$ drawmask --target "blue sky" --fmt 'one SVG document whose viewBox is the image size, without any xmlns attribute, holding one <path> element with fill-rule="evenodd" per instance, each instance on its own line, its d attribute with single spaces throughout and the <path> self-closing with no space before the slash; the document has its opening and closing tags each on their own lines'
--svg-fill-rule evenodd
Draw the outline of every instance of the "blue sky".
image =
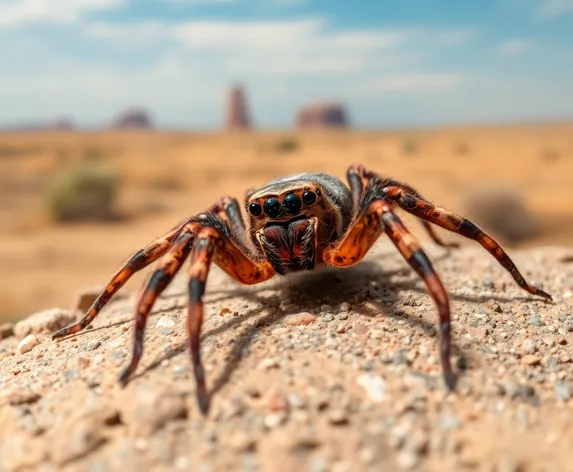
<svg viewBox="0 0 573 472">
<path fill-rule="evenodd" d="M 165 127 L 215 128 L 220 125 L 226 90 L 232 82 L 245 84 L 255 124 L 266 128 L 289 127 L 299 106 L 317 100 L 339 100 L 346 104 L 353 124 L 366 127 L 435 125 L 445 123 L 514 121 L 573 117 L 573 0 L 481 0 L 477 1 L 383 0 L 350 1 L 346 0 L 0 0 L 0 123 L 39 121 L 68 116 L 81 126 L 96 126 L 107 123 L 122 109 L 136 105 L 149 109 L 158 124 Z"/>
</svg>

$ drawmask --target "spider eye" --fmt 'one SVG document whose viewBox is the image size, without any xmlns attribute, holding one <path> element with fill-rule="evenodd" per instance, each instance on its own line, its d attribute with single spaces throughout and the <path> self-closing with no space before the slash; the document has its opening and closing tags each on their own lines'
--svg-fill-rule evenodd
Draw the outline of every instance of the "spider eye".
<svg viewBox="0 0 573 472">
<path fill-rule="evenodd" d="M 280 204 L 278 200 L 274 199 L 268 199 L 264 204 L 264 210 L 267 215 L 272 218 L 279 216 L 280 212 Z"/>
<path fill-rule="evenodd" d="M 292 214 L 296 214 L 299 212 L 302 205 L 300 198 L 297 195 L 293 194 L 289 194 L 284 198 L 283 203 L 283 205 L 288 213 Z"/>
<path fill-rule="evenodd" d="M 310 191 L 305 191 L 303 194 L 302 198 L 304 203 L 308 205 L 310 205 L 314 203 L 316 199 L 316 194 Z M 317 192 L 318 194 L 318 189 Z"/>
<path fill-rule="evenodd" d="M 262 211 L 261 205 L 258 203 L 254 202 L 249 205 L 249 211 L 253 216 L 257 216 L 261 215 Z"/>
</svg>

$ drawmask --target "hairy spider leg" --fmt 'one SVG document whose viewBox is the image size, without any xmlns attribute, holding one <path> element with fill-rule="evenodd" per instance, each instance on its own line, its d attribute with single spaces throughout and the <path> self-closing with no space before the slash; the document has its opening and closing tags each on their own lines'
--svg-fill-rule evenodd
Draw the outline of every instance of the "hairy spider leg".
<svg viewBox="0 0 573 472">
<path fill-rule="evenodd" d="M 191 264 L 189 274 L 188 292 L 189 298 L 187 317 L 187 329 L 188 339 L 196 383 L 196 396 L 199 408 L 203 415 L 207 413 L 209 406 L 209 397 L 207 393 L 203 366 L 201 361 L 200 348 L 200 337 L 203 319 L 203 299 L 207 278 L 211 264 L 215 246 L 216 234 L 214 235 L 208 231 L 201 231 L 197 238 L 191 257 Z"/>
<path fill-rule="evenodd" d="M 450 359 L 451 352 L 450 307 L 447 294 L 440 279 L 428 258 L 413 235 L 408 231 L 396 214 L 391 210 L 391 202 L 378 199 L 373 202 L 355 218 L 343 238 L 325 249 L 323 257 L 326 264 L 338 267 L 344 267 L 356 264 L 363 258 L 382 233 L 386 233 L 408 263 L 420 276 L 425 283 L 432 298 L 437 306 L 440 326 L 440 358 L 445 382 L 448 388 L 453 389 L 455 385 L 455 377 L 452 371 Z"/>
<path fill-rule="evenodd" d="M 134 337 L 132 357 L 130 363 L 122 372 L 119 379 L 121 384 L 125 385 L 137 367 L 143 352 L 143 344 L 146 322 L 153 305 L 158 297 L 172 280 L 183 264 L 191 250 L 194 234 L 200 224 L 198 223 L 190 223 L 184 227 L 165 255 L 161 258 L 159 267 L 155 270 L 145 288 L 141 294 L 135 310 L 135 322 Z"/>
<path fill-rule="evenodd" d="M 354 208 L 359 209 L 364 195 L 364 190 L 374 178 L 380 178 L 379 175 L 367 169 L 361 164 L 350 166 L 347 172 L 347 179 L 350 185 L 353 201 Z M 442 240 L 433 227 L 428 221 L 421 219 L 420 221 L 426 231 L 434 242 L 442 247 L 451 248 L 456 248 L 460 245 L 455 242 L 451 242 L 447 243 Z M 408 185 L 389 179 L 384 179 L 390 184 L 404 188 L 408 192 L 416 196 L 421 199 L 424 199 L 415 189 Z"/>
<path fill-rule="evenodd" d="M 166 253 L 174 240 L 181 230 L 190 220 L 187 219 L 165 234 L 134 254 L 113 276 L 103 291 L 97 298 L 80 321 L 57 331 L 52 335 L 52 339 L 79 332 L 89 325 L 109 301 L 131 277 L 135 273 L 148 266 Z"/>
<path fill-rule="evenodd" d="M 240 205 L 235 197 L 225 196 L 217 200 L 219 201 L 210 207 L 209 211 L 217 214 L 217 216 L 227 223 L 233 232 L 237 235 L 244 236 L 246 233 L 246 225 L 241 213 Z"/>
<path fill-rule="evenodd" d="M 395 202 L 404 210 L 420 218 L 424 219 L 451 231 L 476 241 L 496 259 L 500 265 L 506 269 L 520 287 L 531 294 L 540 296 L 552 301 L 552 296 L 544 291 L 531 285 L 527 282 L 511 259 L 499 244 L 490 236 L 469 220 L 443 208 L 437 206 L 416 196 L 409 193 L 399 186 L 388 186 L 381 189 L 381 194 L 390 200 Z"/>
<path fill-rule="evenodd" d="M 256 284 L 269 279 L 274 276 L 275 272 L 270 263 L 266 260 L 249 253 L 246 249 L 238 245 L 230 236 L 229 230 L 222 220 L 214 215 L 207 215 L 210 221 L 202 220 L 203 227 L 198 233 L 191 256 L 191 263 L 189 275 L 189 300 L 187 320 L 187 326 L 190 349 L 197 389 L 197 399 L 199 408 L 203 415 L 207 413 L 209 406 L 209 397 L 206 390 L 205 379 L 200 353 L 200 337 L 203 318 L 203 299 L 207 278 L 212 261 L 235 280 L 243 284 Z"/>
</svg>

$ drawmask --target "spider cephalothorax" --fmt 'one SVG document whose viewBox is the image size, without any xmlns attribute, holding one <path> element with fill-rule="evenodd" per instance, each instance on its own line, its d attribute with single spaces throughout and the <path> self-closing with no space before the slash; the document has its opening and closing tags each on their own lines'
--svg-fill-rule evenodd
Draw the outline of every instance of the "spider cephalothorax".
<svg viewBox="0 0 573 472">
<path fill-rule="evenodd" d="M 121 374 L 120 380 L 124 385 L 136 369 L 143 351 L 143 336 L 147 318 L 156 299 L 173 278 L 187 258 L 191 259 L 189 278 L 189 302 L 187 316 L 187 327 L 197 389 L 199 409 L 205 414 L 209 405 L 200 353 L 200 335 L 203 317 L 203 295 L 210 266 L 213 262 L 234 279 L 243 284 L 256 284 L 269 279 L 276 274 L 285 275 L 290 272 L 313 269 L 322 265 L 348 267 L 359 262 L 383 233 L 387 235 L 408 263 L 423 279 L 438 309 L 440 340 L 440 359 L 447 388 L 453 389 L 455 384 L 450 358 L 450 307 L 447 294 L 429 259 L 394 211 L 399 208 L 420 218 L 425 228 L 436 243 L 445 246 L 435 233 L 430 223 L 477 241 L 510 273 L 519 286 L 528 292 L 551 300 L 551 295 L 527 283 L 510 258 L 495 240 L 465 218 L 430 203 L 411 187 L 388 178 L 384 178 L 360 165 L 353 165 L 346 172 L 350 189 L 337 178 L 323 173 L 306 173 L 278 179 L 257 190 L 247 192 L 245 207 L 250 222 L 247 228 L 236 198 L 224 197 L 206 212 L 187 219 L 134 255 L 116 274 L 80 321 L 55 333 L 54 338 L 78 332 L 90 324 L 102 308 L 133 274 L 161 257 L 160 263 L 141 295 L 136 307 L 133 355 L 130 363 Z"/>
</svg>

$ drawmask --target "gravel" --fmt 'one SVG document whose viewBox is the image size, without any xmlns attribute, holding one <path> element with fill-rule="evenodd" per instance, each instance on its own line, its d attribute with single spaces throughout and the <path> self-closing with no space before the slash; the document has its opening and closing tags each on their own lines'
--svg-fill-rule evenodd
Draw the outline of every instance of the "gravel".
<svg viewBox="0 0 573 472">
<path fill-rule="evenodd" d="M 125 389 L 116 383 L 120 371 L 130 360 L 132 344 L 131 301 L 117 298 L 93 322 L 94 328 L 56 342 L 48 334 L 73 319 L 65 309 L 40 312 L 2 332 L 0 343 L 0 471 L 51 470 L 103 472 L 132 470 L 329 471 L 430 470 L 570 470 L 570 446 L 573 442 L 573 299 L 570 295 L 573 264 L 562 262 L 566 249 L 550 248 L 510 252 L 527 279 L 535 279 L 555 296 L 556 304 L 546 303 L 523 292 L 486 252 L 474 245 L 448 252 L 430 245 L 427 249 L 451 296 L 454 364 L 459 375 L 456 393 L 444 389 L 437 345 L 436 312 L 422 282 L 412 273 L 390 244 L 381 243 L 379 251 L 355 268 L 306 274 L 239 289 L 217 269 L 212 269 L 206 292 L 202 353 L 208 389 L 212 394 L 210 412 L 206 418 L 199 413 L 185 334 L 186 279 L 183 271 L 170 286 L 149 319 L 144 352 L 139 369 Z"/>
</svg>

